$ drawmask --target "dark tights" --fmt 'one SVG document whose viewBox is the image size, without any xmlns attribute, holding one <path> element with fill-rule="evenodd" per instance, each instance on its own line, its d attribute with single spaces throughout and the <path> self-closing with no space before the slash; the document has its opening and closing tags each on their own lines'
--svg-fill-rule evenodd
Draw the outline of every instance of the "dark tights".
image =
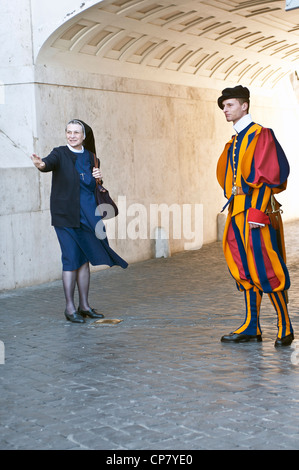
<svg viewBox="0 0 299 470">
<path fill-rule="evenodd" d="M 78 269 L 73 271 L 62 271 L 62 278 L 64 291 L 66 302 L 66 309 L 67 313 L 72 314 L 76 309 L 74 302 L 74 296 L 76 283 L 78 287 L 79 297 L 79 307 L 83 310 L 88 310 L 89 308 L 88 298 L 90 278 L 90 272 L 89 263 L 87 262 Z"/>
</svg>

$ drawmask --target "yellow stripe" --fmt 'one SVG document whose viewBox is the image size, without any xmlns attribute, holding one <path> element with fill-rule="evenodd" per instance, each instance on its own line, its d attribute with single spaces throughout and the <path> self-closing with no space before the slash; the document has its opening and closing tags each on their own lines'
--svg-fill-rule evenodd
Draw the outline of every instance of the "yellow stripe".
<svg viewBox="0 0 299 470">
<path fill-rule="evenodd" d="M 277 292 L 278 296 L 283 309 L 282 313 L 274 295 L 270 294 L 269 293 L 269 297 L 276 311 L 278 318 L 278 338 L 282 338 L 282 332 L 283 326 L 282 321 L 283 319 L 282 314 L 283 313 L 285 321 L 286 325 L 286 329 L 285 334 L 286 336 L 290 334 L 291 333 L 290 322 L 287 306 L 284 299 L 282 292 Z"/>
<path fill-rule="evenodd" d="M 286 330 L 285 332 L 286 336 L 290 334 L 291 333 L 290 322 L 287 306 L 282 292 L 278 292 L 278 294 L 281 304 L 283 308 L 283 312 L 285 320 L 286 326 Z"/>
<path fill-rule="evenodd" d="M 247 316 L 244 325 L 237 330 L 235 330 L 235 333 L 241 334 L 249 325 L 251 321 L 251 313 L 250 298 L 250 294 L 248 290 L 246 291 L 245 291 L 247 310 Z"/>
</svg>

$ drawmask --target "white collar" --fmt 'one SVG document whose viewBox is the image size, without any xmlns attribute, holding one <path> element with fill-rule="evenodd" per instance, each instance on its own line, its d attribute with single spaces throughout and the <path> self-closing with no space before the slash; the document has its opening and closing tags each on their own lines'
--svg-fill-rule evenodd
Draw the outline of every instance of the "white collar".
<svg viewBox="0 0 299 470">
<path fill-rule="evenodd" d="M 72 147 L 68 144 L 67 145 L 68 147 L 72 152 L 77 153 L 84 153 L 84 148 L 83 145 L 81 150 L 77 150 Z"/>
<path fill-rule="evenodd" d="M 237 122 L 233 127 L 237 134 L 238 133 L 239 133 L 247 127 L 252 122 L 251 114 L 248 113 L 239 120 Z"/>
</svg>

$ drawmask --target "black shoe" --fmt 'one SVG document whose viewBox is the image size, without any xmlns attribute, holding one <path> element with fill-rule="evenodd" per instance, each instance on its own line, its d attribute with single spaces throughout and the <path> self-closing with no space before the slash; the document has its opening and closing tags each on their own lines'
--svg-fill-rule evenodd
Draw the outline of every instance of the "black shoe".
<svg viewBox="0 0 299 470">
<path fill-rule="evenodd" d="M 100 313 L 99 313 L 94 309 L 89 308 L 88 310 L 81 310 L 79 307 L 78 309 L 78 313 L 84 317 L 88 316 L 88 317 L 96 319 L 104 318 L 104 315 Z"/>
<path fill-rule="evenodd" d="M 281 338 L 277 338 L 275 342 L 275 347 L 287 346 L 291 345 L 292 342 L 294 338 L 294 334 L 292 333 L 288 335 Z"/>
<path fill-rule="evenodd" d="M 74 323 L 85 323 L 85 321 L 83 317 L 76 311 L 75 310 L 72 314 L 68 314 L 66 310 L 65 311 L 64 313 L 67 320 L 70 321 Z"/>
<path fill-rule="evenodd" d="M 224 342 L 234 343 L 245 342 L 254 341 L 261 342 L 262 340 L 262 336 L 260 335 L 252 335 L 242 334 L 233 333 L 233 332 L 228 335 L 226 335 L 222 336 L 221 341 Z"/>
</svg>

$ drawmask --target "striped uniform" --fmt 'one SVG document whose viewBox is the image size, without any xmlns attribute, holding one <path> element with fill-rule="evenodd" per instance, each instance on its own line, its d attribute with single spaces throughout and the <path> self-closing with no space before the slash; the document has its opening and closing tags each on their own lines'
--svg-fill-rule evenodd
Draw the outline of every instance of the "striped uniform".
<svg viewBox="0 0 299 470">
<path fill-rule="evenodd" d="M 276 214 L 278 226 L 274 228 L 267 213 L 268 208 L 274 195 L 286 189 L 289 172 L 289 165 L 285 155 L 272 130 L 263 127 L 255 123 L 251 123 L 227 143 L 217 165 L 217 179 L 224 191 L 224 195 L 228 200 L 224 208 L 228 205 L 228 214 L 223 239 L 223 249 L 229 270 L 234 279 L 239 290 L 244 291 L 246 310 L 246 316 L 243 325 L 233 332 L 240 334 L 261 335 L 261 330 L 259 320 L 260 307 L 263 293 L 267 293 L 277 313 L 278 339 L 291 334 L 293 331 L 287 308 L 287 290 L 290 286 L 289 274 L 286 265 L 285 249 L 282 224 L 280 214 Z M 249 222 L 264 224 L 261 228 L 249 229 Z M 237 187 L 237 194 L 233 195 L 233 185 Z"/>
</svg>

